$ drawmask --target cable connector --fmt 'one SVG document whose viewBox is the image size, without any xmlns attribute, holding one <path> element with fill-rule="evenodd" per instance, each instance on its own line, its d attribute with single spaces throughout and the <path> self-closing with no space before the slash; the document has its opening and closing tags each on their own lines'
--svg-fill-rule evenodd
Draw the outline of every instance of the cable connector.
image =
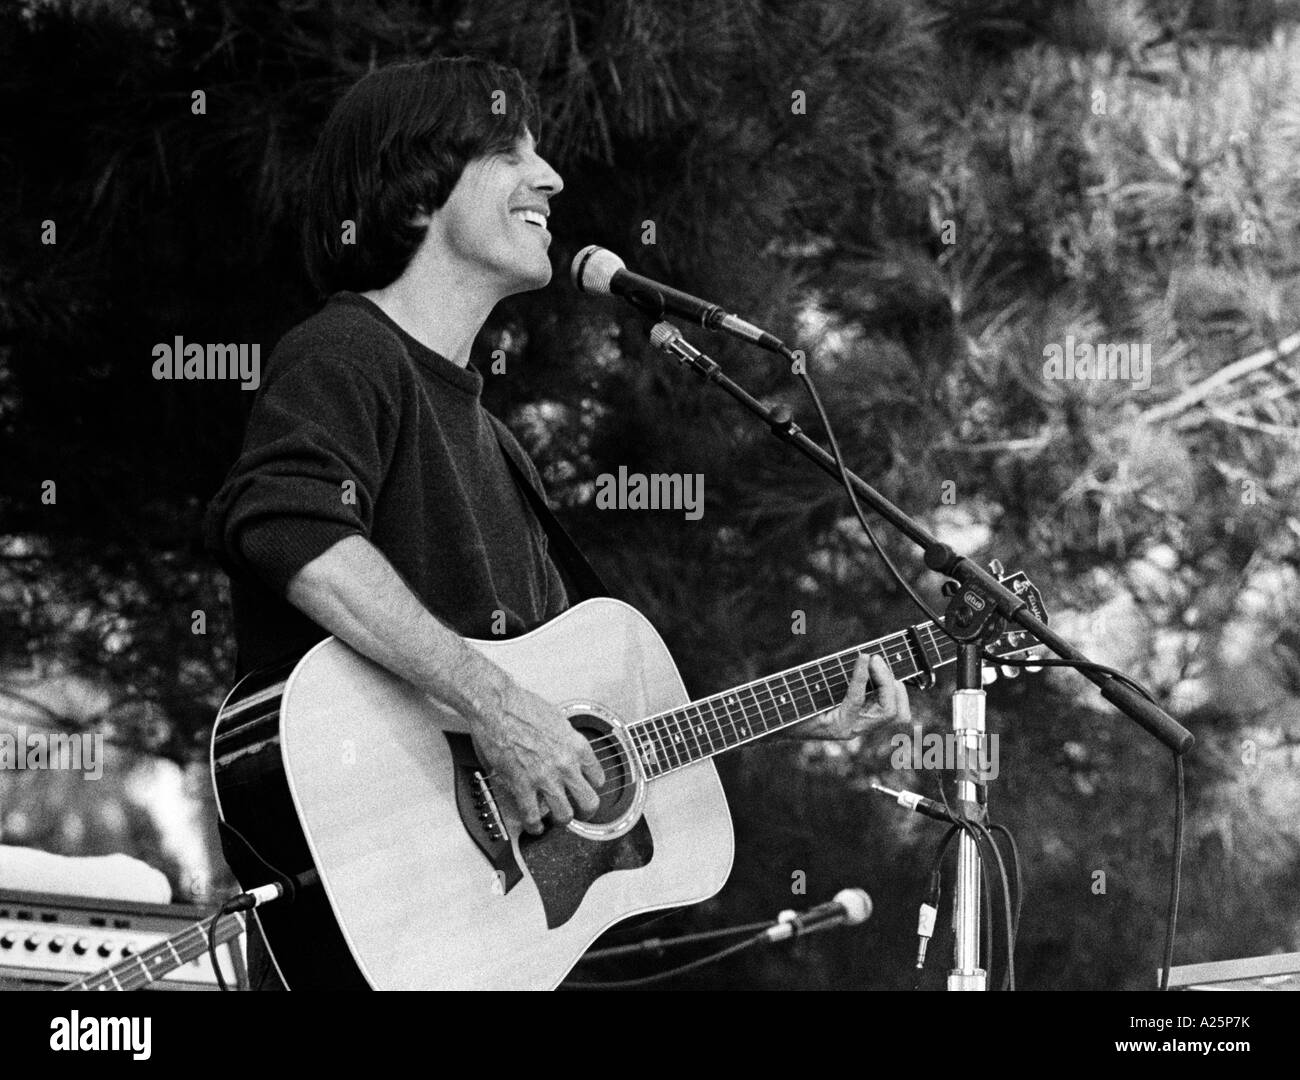
<svg viewBox="0 0 1300 1080">
<path fill-rule="evenodd" d="M 873 781 L 871 785 L 871 789 L 893 799 L 902 807 L 949 824 L 955 824 L 954 820 L 942 804 L 937 801 L 906 790 L 895 790 Z"/>
<path fill-rule="evenodd" d="M 940 872 L 936 870 L 932 874 L 927 894 L 919 909 L 918 928 L 917 932 L 919 940 L 917 958 L 915 967 L 918 973 L 923 970 L 929 942 L 935 931 L 941 892 Z"/>
</svg>

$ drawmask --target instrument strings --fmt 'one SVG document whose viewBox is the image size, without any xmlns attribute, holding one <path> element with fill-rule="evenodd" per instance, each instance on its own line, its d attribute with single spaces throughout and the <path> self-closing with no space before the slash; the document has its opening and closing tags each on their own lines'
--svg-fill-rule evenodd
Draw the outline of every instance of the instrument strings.
<svg viewBox="0 0 1300 1080">
<path fill-rule="evenodd" d="M 795 720 L 782 720 L 780 708 L 773 697 L 773 707 L 764 705 L 755 695 L 757 717 L 762 720 L 764 730 L 754 731 L 751 722 L 751 706 L 740 703 L 740 710 L 746 727 L 751 728 L 751 734 L 735 742 L 727 743 L 722 720 L 716 717 L 705 721 L 702 711 L 700 717 L 705 733 L 711 743 L 718 741 L 727 749 L 814 716 L 819 712 L 808 713 Z M 851 649 L 815 662 L 807 667 L 820 666 L 831 661 L 837 662 L 842 670 L 840 674 L 823 675 L 822 681 L 837 700 L 821 712 L 828 711 L 841 702 L 850 680 L 849 669 L 845 667 L 843 658 L 865 650 Z M 615 734 L 606 734 L 591 740 L 591 746 L 596 749 L 597 759 L 602 768 L 623 762 L 626 756 L 621 740 Z M 757 680 L 718 695 L 646 718 L 631 727 L 644 728 L 656 719 L 678 715 L 693 707 L 698 707 L 716 699 L 733 697 L 746 690 L 752 691 L 755 687 L 768 684 L 771 680 Z M 956 655 L 955 642 L 951 657 L 944 654 L 943 644 L 948 638 L 937 638 L 932 625 L 928 624 L 921 628 L 928 633 L 942 664 L 950 662 Z M 689 751 L 684 755 L 690 758 L 675 765 L 665 761 L 666 755 L 661 755 L 660 760 L 664 766 L 662 771 L 646 779 L 653 779 L 710 756 L 712 752 L 694 757 L 689 757 Z M 602 798 L 615 795 L 636 784 L 635 776 L 630 780 L 610 788 L 602 788 L 599 792 Z M 912 679 L 923 672 L 919 667 L 912 672 L 901 676 L 901 680 Z M 484 777 L 484 783 L 491 792 L 491 781 L 499 776 L 494 772 Z M 768 726 L 768 711 L 774 712 L 779 723 Z M 876 688 L 868 681 L 867 697 L 877 692 Z M 1031 652 L 1031 646 L 1014 652 Z M 668 745 L 656 740 L 660 747 Z M 726 719 L 731 720 L 730 709 Z M 629 768 L 627 773 L 631 774 L 635 771 Z M 735 733 L 734 720 L 731 725 Z M 696 736 L 697 746 L 700 739 Z"/>
</svg>

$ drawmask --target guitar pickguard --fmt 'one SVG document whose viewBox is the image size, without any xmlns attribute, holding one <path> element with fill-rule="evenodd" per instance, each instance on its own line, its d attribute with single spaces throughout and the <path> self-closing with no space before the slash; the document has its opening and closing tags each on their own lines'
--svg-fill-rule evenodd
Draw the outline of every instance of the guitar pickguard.
<svg viewBox="0 0 1300 1080">
<path fill-rule="evenodd" d="M 654 851 L 654 843 L 647 823 L 643 816 L 627 833 L 609 840 L 596 840 L 579 835 L 566 828 L 550 827 L 542 836 L 522 835 L 519 848 L 541 896 L 549 930 L 563 925 L 577 910 L 591 885 L 602 875 L 618 870 L 636 869 L 649 863 Z"/>
<path fill-rule="evenodd" d="M 576 912 L 594 881 L 606 873 L 645 866 L 654 854 L 654 843 L 647 823 L 643 817 L 624 834 L 598 839 L 550 824 L 542 835 L 521 834 L 519 848 L 542 902 L 548 928 L 553 929 L 566 923 Z M 456 773 L 456 799 L 461 820 L 472 839 L 497 874 L 503 894 L 510 892 L 523 877 L 489 786 L 483 782 L 482 768 L 467 734 L 444 732 L 450 747 Z M 591 820 L 596 823 L 613 821 L 633 798 L 632 768 L 624 754 L 605 760 L 605 782 L 599 790 L 602 804 Z M 595 716 L 582 715 L 569 718 L 589 738 L 607 736 L 610 726 Z"/>
</svg>

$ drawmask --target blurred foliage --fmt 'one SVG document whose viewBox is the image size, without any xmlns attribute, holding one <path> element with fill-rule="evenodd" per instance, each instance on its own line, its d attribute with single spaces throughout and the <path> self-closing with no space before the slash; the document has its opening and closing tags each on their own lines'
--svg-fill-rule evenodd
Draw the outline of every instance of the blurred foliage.
<svg viewBox="0 0 1300 1080">
<path fill-rule="evenodd" d="M 552 216 L 556 282 L 499 306 L 479 345 L 508 351 L 507 375 L 488 377 L 487 402 L 510 419 L 542 466 L 555 501 L 602 571 L 661 628 L 693 692 L 702 694 L 894 630 L 917 616 L 876 562 L 833 484 L 646 348 L 637 318 L 572 291 L 562 269 L 584 243 L 607 244 L 642 272 L 728 303 L 804 348 L 850 463 L 961 550 L 1031 572 L 1058 623 L 1084 650 L 1145 680 L 1194 730 L 1179 961 L 1300 950 L 1296 910 L 1300 639 L 1296 637 L 1300 379 L 1295 343 L 1300 96 L 1296 2 L 965 0 L 484 3 L 23 0 L 0 15 L 0 494 L 0 658 L 11 690 L 24 680 L 91 679 L 105 697 L 97 711 L 62 720 L 111 729 L 123 752 L 200 767 L 208 725 L 233 666 L 223 584 L 198 547 L 198 518 L 237 450 L 247 396 L 234 386 L 152 381 L 151 345 L 171 340 L 262 342 L 263 352 L 314 308 L 297 252 L 298 204 L 313 139 L 333 100 L 359 74 L 394 59 L 473 52 L 513 61 L 537 84 L 546 112 L 540 146 L 567 179 Z M 1075 675 L 1048 673 L 993 687 L 989 713 L 1003 743 L 992 807 L 1021 841 L 1028 890 L 1018 955 L 1022 987 L 1147 987 L 1159 959 L 1172 830 L 1172 768 L 1164 754 Z M 885 732 L 849 746 L 761 745 L 722 762 L 737 822 L 737 866 L 724 893 L 659 928 L 742 922 L 789 905 L 797 870 L 813 903 L 852 883 L 873 892 L 877 915 L 861 933 L 739 958 L 686 979 L 692 986 L 908 986 L 916 905 L 937 835 L 866 791 L 871 775 L 932 794 L 936 778 L 892 772 Z M 706 474 L 704 518 L 595 510 L 593 481 L 618 469 Z M 1047 381 L 1043 348 L 1068 340 L 1150 344 L 1151 383 Z M 814 437 L 823 435 L 787 369 L 725 341 L 709 349 L 754 393 L 789 404 Z M 1 777 L 0 836 L 75 851 L 82 833 L 57 831 L 76 799 L 14 810 L 15 785 Z M 188 884 L 161 842 L 119 822 L 118 842 Z M 947 724 L 945 683 L 913 698 L 915 715 L 936 730 Z M 895 537 L 886 546 L 932 596 L 939 583 Z M 926 985 L 938 985 L 948 957 L 940 940 Z M 791 635 L 793 611 L 807 612 L 807 635 Z M 57 245 L 40 243 L 44 221 L 57 223 Z"/>
</svg>

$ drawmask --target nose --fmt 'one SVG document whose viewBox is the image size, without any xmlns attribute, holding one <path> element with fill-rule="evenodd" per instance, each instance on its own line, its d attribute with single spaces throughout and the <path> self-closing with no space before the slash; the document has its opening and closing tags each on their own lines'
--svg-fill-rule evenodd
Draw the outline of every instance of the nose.
<svg viewBox="0 0 1300 1080">
<path fill-rule="evenodd" d="M 563 180 L 559 173 L 543 158 L 536 154 L 536 174 L 531 182 L 534 188 L 545 192 L 550 196 L 558 195 L 564 188 Z"/>
</svg>

